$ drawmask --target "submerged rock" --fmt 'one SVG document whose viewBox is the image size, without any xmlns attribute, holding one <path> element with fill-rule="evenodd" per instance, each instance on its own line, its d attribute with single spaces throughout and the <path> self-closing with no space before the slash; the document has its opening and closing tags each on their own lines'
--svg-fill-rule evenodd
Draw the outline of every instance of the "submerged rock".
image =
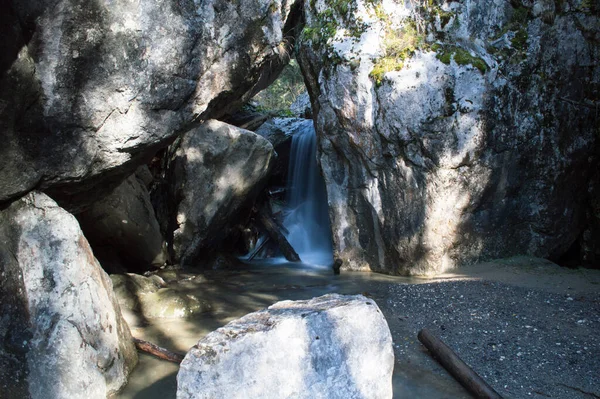
<svg viewBox="0 0 600 399">
<path fill-rule="evenodd" d="M 391 380 L 394 361 L 391 334 L 385 319 L 374 301 L 362 296 L 346 296 L 331 294 L 309 300 L 279 302 L 264 310 L 247 315 L 209 334 L 190 350 L 182 363 L 177 377 L 178 383 L 177 395 L 178 399 L 223 397 L 234 398 L 369 398 L 392 398 Z"/>
<path fill-rule="evenodd" d="M 137 362 L 137 354 L 127 325 L 123 319 L 109 279 L 96 260 L 75 218 L 44 194 L 33 192 L 12 204 L 0 213 L 0 344 L 0 398 L 68 398 L 85 397 L 103 399 L 116 392 L 125 385 L 129 374 Z"/>
<path fill-rule="evenodd" d="M 209 311 L 211 307 L 209 303 L 192 295 L 168 287 L 166 282 L 162 278 L 157 275 L 147 277 L 135 274 L 116 274 L 111 276 L 113 283 L 116 296 L 121 307 L 133 311 L 141 313 L 146 318 L 182 318 Z"/>
<path fill-rule="evenodd" d="M 86 237 L 92 246 L 96 255 L 105 269 L 111 272 L 116 272 L 121 270 L 136 271 L 147 271 L 164 265 L 168 258 L 165 241 L 162 235 L 152 206 L 147 187 L 133 174 L 105 198 L 95 203 L 86 211 L 76 216 Z"/>
<path fill-rule="evenodd" d="M 240 2 L 226 0 L 192 1 L 160 0 L 149 2 L 101 0 L 91 3 L 79 0 L 14 1 L 4 3 L 0 17 L 3 42 L 0 57 L 0 128 L 4 145 L 0 149 L 0 201 L 5 201 L 37 187 L 50 193 L 64 206 L 78 210 L 97 199 L 109 187 L 115 187 L 157 151 L 197 121 L 218 117 L 242 104 L 273 81 L 289 59 L 290 39 L 299 13 L 292 11 L 293 1 L 251 0 Z"/>
<path fill-rule="evenodd" d="M 272 144 L 255 133 L 211 119 L 199 127 L 186 133 L 175 147 L 169 167 L 169 191 L 174 203 L 170 216 L 172 220 L 170 225 L 174 227 L 172 242 L 174 261 L 183 264 L 193 264 L 203 253 L 217 249 L 216 244 L 227 237 L 229 228 L 240 219 L 245 206 L 251 206 L 268 178 L 274 154 Z"/>
<path fill-rule="evenodd" d="M 596 109 L 600 93 L 599 16 L 582 1 L 571 1 L 547 8 L 527 2 L 518 7 L 507 1 L 449 2 L 430 4 L 416 10 L 407 2 L 388 1 L 375 6 L 371 1 L 355 0 L 342 7 L 327 8 L 324 2 L 305 2 L 306 25 L 298 56 L 313 103 L 320 149 L 319 157 L 326 183 L 336 258 L 343 259 L 344 268 L 407 274 L 437 273 L 476 260 L 522 254 L 556 258 L 567 250 L 585 228 L 586 192 L 591 173 L 598 168 L 597 145 L 598 141 Z M 330 24 L 331 36 L 322 36 L 323 23 Z"/>
</svg>

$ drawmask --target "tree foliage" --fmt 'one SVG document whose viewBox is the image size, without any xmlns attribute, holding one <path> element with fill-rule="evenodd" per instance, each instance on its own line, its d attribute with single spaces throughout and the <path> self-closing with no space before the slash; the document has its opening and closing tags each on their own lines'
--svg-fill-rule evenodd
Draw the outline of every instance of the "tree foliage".
<svg viewBox="0 0 600 399">
<path fill-rule="evenodd" d="M 301 72 L 296 60 L 292 59 L 288 65 L 283 70 L 279 77 L 268 87 L 257 94 L 253 99 L 258 103 L 259 107 L 267 111 L 279 114 L 286 115 L 290 113 L 289 109 L 291 104 L 295 101 L 298 96 L 306 90 Z"/>
</svg>

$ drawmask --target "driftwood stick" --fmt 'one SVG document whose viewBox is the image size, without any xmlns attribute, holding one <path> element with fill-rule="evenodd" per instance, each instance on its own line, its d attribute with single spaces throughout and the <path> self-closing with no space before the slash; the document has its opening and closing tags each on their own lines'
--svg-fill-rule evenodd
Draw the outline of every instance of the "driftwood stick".
<svg viewBox="0 0 600 399">
<path fill-rule="evenodd" d="M 441 363 L 448 372 L 472 394 L 477 398 L 488 399 L 502 399 L 502 397 L 465 363 L 446 345 L 441 340 L 426 329 L 422 329 L 418 334 L 418 339 L 431 353 L 433 357 Z"/>
<path fill-rule="evenodd" d="M 283 253 L 286 259 L 291 262 L 296 262 L 301 260 L 299 256 L 282 233 L 279 230 L 277 225 L 271 216 L 266 206 L 262 206 L 258 212 L 259 221 L 263 226 L 266 230 L 270 237 L 276 241 L 280 249 Z"/>
<path fill-rule="evenodd" d="M 136 338 L 133 338 L 136 348 L 141 351 L 148 353 L 158 358 L 180 364 L 185 356 L 182 354 L 173 352 L 166 349 L 158 346 L 150 342 Z"/>
<path fill-rule="evenodd" d="M 264 247 L 270 240 L 270 238 L 268 235 L 256 249 L 255 249 L 253 254 L 250 256 L 248 260 L 250 261 L 254 259 L 257 255 Z"/>
</svg>

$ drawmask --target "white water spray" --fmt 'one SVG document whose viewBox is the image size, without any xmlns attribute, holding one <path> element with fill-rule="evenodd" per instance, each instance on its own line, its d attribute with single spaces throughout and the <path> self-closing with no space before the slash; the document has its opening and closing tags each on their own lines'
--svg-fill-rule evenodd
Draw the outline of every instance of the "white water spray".
<svg viewBox="0 0 600 399">
<path fill-rule="evenodd" d="M 319 170 L 316 157 L 316 136 L 312 120 L 307 120 L 299 125 L 297 130 L 292 139 L 287 188 L 287 203 L 290 211 L 283 223 L 290 233 L 286 237 L 304 263 L 322 266 L 331 266 L 333 260 L 331 238 L 325 187 L 324 182 Z"/>
</svg>

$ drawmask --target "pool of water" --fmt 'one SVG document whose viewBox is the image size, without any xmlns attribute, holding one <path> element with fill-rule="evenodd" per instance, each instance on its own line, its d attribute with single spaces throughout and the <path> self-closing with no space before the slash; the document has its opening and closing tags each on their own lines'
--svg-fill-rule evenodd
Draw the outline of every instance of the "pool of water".
<svg viewBox="0 0 600 399">
<path fill-rule="evenodd" d="M 329 293 L 352 294 L 364 294 L 373 298 L 385 314 L 385 300 L 388 284 L 420 283 L 428 280 L 388 276 L 372 273 L 349 272 L 335 275 L 326 267 L 300 263 L 292 264 L 279 260 L 269 260 L 249 264 L 242 270 L 216 271 L 205 272 L 202 279 L 194 278 L 194 272 L 183 273 L 181 282 L 171 283 L 171 287 L 212 302 L 211 312 L 187 319 L 145 319 L 134 313 L 124 313 L 135 337 L 148 340 L 171 350 L 185 352 L 206 334 L 243 315 L 266 307 L 280 300 L 290 300 L 307 299 Z M 393 377 L 394 397 L 429 398 L 469 398 L 467 394 L 454 380 L 439 369 L 426 353 L 403 354 L 401 359 L 397 355 Z M 176 397 L 176 376 L 179 366 L 141 353 L 139 364 L 132 374 L 128 386 L 116 397 L 123 399 L 168 399 Z M 401 328 L 403 324 L 388 320 L 394 341 L 404 338 L 408 333 Z"/>
</svg>

